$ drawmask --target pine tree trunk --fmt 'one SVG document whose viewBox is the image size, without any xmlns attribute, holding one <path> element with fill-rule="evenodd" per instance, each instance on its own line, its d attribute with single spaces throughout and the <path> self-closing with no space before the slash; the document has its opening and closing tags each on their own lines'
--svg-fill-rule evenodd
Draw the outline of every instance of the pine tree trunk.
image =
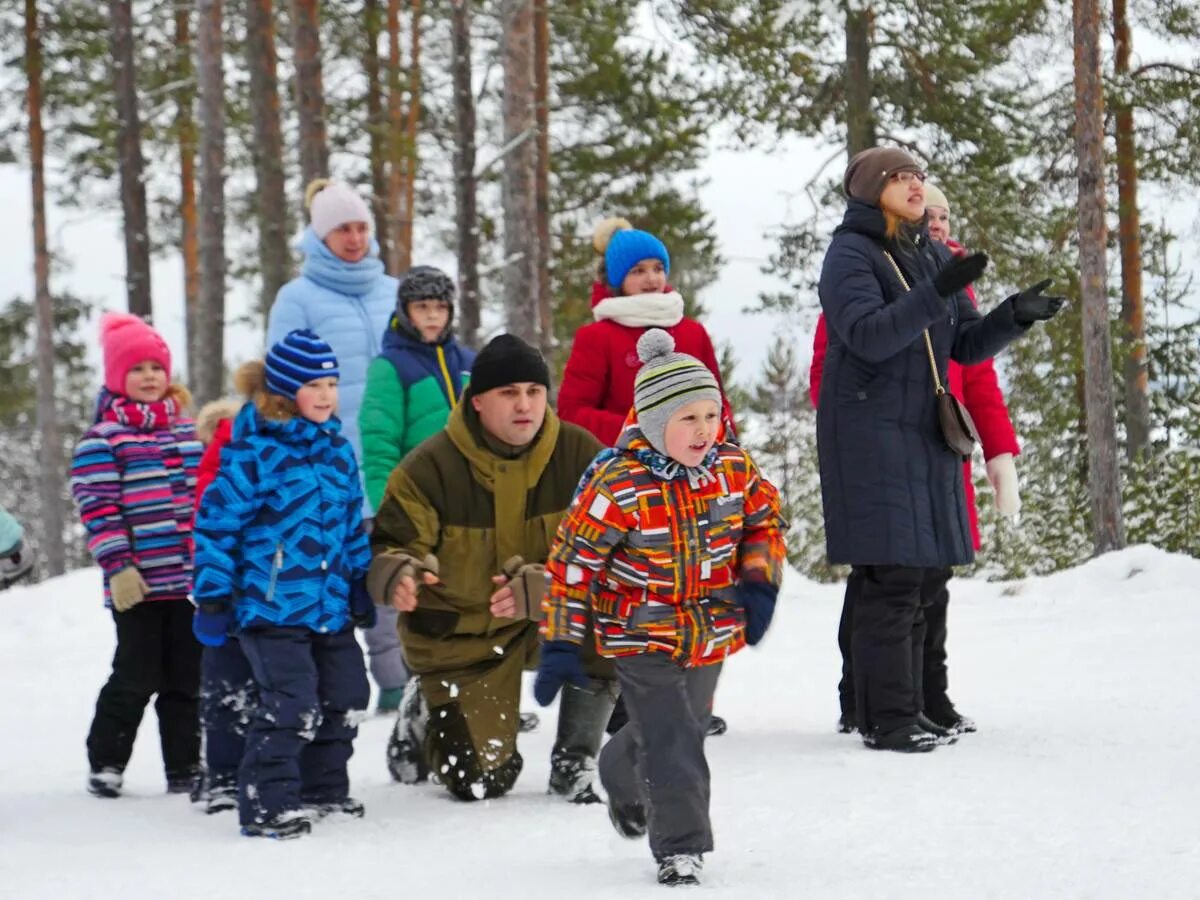
<svg viewBox="0 0 1200 900">
<path fill-rule="evenodd" d="M 550 27 L 547 0 L 534 0 L 534 38 L 535 118 L 537 130 L 535 183 L 537 252 L 536 266 L 538 310 L 542 353 L 550 360 L 553 351 L 554 339 L 550 274 L 550 258 L 551 240 L 549 112 L 549 55 Z"/>
<path fill-rule="evenodd" d="M 537 347 L 540 343 L 538 323 L 537 265 L 536 178 L 537 155 L 534 93 L 533 0 L 503 0 L 501 5 L 504 82 L 503 95 L 503 134 L 505 145 L 502 179 L 502 198 L 504 213 L 504 237 L 503 298 L 507 330 Z"/>
<path fill-rule="evenodd" d="M 1122 516 L 1116 429 L 1112 392 L 1112 368 L 1106 273 L 1106 242 L 1104 164 L 1104 108 L 1100 58 L 1100 13 L 1098 0 L 1074 0 L 1076 140 L 1078 166 L 1081 287 L 1084 367 L 1087 374 L 1084 385 L 1088 443 L 1088 475 L 1091 504 L 1094 551 L 1099 554 L 1125 546 Z"/>
<path fill-rule="evenodd" d="M 195 94 L 192 38 L 190 21 L 191 9 L 181 2 L 175 9 L 176 66 L 178 87 L 176 124 L 178 137 L 180 162 L 180 244 L 183 265 L 187 369 L 189 381 L 193 380 L 200 368 L 199 319 L 200 286 L 195 164 L 197 136 L 193 108 Z"/>
<path fill-rule="evenodd" d="M 873 14 L 870 5 L 846 4 L 846 59 L 845 82 L 847 145 L 848 157 L 852 158 L 858 152 L 876 146 L 877 141 L 875 117 L 872 108 L 872 81 L 870 63 L 870 55 L 872 43 Z"/>
<path fill-rule="evenodd" d="M 1118 212 L 1122 291 L 1121 321 L 1127 354 L 1124 360 L 1124 374 L 1127 456 L 1132 461 L 1150 450 L 1150 419 L 1141 254 L 1140 217 L 1138 203 L 1138 169 L 1134 115 L 1131 107 L 1123 103 L 1115 110 L 1118 191 Z M 1132 49 L 1132 37 L 1128 19 L 1127 0 L 1114 0 L 1113 9 L 1115 56 L 1115 72 L 1120 76 L 1129 74 Z"/>
<path fill-rule="evenodd" d="M 118 115 L 117 146 L 126 258 L 126 282 L 129 311 L 146 319 L 152 316 L 150 272 L 150 245 L 146 195 L 143 180 L 144 174 L 134 55 L 132 0 L 110 0 L 110 45 L 114 82 L 115 104 Z"/>
<path fill-rule="evenodd" d="M 415 213 L 415 187 L 419 160 L 418 155 L 417 138 L 421 109 L 421 41 L 422 31 L 421 20 L 423 9 L 422 0 L 410 0 L 410 61 L 407 80 L 408 90 L 408 103 L 406 113 L 403 147 L 404 175 L 404 192 L 401 210 L 403 214 L 399 222 L 399 234 L 397 240 L 400 250 L 399 266 L 397 272 L 407 271 L 412 265 L 413 240 Z"/>
<path fill-rule="evenodd" d="M 381 259 L 391 260 L 391 227 L 387 196 L 387 140 L 388 120 L 384 109 L 379 40 L 383 30 L 383 17 L 378 0 L 365 0 L 363 12 L 367 43 L 364 53 L 364 68 L 367 79 L 367 96 L 369 148 L 375 235 L 380 247 Z"/>
<path fill-rule="evenodd" d="M 224 240 L 225 206 L 223 177 L 225 145 L 223 58 L 222 0 L 197 0 L 198 21 L 197 52 L 199 83 L 201 139 L 200 148 L 201 169 L 200 190 L 201 225 L 199 239 L 201 265 L 200 330 L 201 365 L 193 384 L 193 390 L 200 404 L 221 396 L 224 380 L 223 355 L 225 278 L 225 255 Z"/>
<path fill-rule="evenodd" d="M 480 322 L 479 278 L 478 274 L 479 242 L 477 222 L 476 144 L 475 139 L 476 119 L 472 79 L 471 0 L 451 0 L 452 16 L 452 68 L 455 100 L 454 105 L 455 149 L 453 156 L 458 270 L 459 318 L 458 336 L 468 347 L 477 348 Z"/>
<path fill-rule="evenodd" d="M 393 238 L 390 255 L 387 260 L 388 271 L 397 275 L 402 274 L 404 270 L 401 266 L 403 229 L 401 221 L 404 217 L 402 206 L 405 198 L 403 157 L 404 149 L 403 67 L 401 57 L 401 8 L 404 0 L 389 0 L 387 13 L 388 73 L 388 96 L 387 100 L 388 122 L 387 143 L 388 173 L 387 204 L 389 216 L 389 231 Z"/>
<path fill-rule="evenodd" d="M 292 0 L 294 60 L 297 104 L 300 124 L 300 157 L 302 177 L 305 185 L 316 179 L 329 176 L 329 161 L 324 106 L 318 0 Z"/>
<path fill-rule="evenodd" d="M 53 305 L 49 285 L 50 264 L 46 224 L 44 162 L 45 137 L 42 120 L 42 79 L 43 65 L 41 36 L 36 0 L 25 0 L 25 56 L 27 79 L 27 107 L 32 188 L 33 232 L 35 259 L 35 297 L 37 332 L 37 422 L 40 441 L 39 456 L 40 534 L 39 545 L 45 572 L 50 576 L 62 575 L 65 570 L 65 554 L 63 538 L 63 476 L 65 471 L 62 438 L 56 413 L 56 386 Z"/>
<path fill-rule="evenodd" d="M 292 265 L 287 241 L 291 230 L 286 193 L 277 73 L 277 55 L 275 37 L 275 14 L 273 0 L 248 0 L 246 8 L 247 22 L 246 52 L 250 75 L 250 111 L 254 127 L 253 155 L 257 186 L 256 195 L 262 287 L 259 308 L 264 322 L 280 288 L 290 280 Z"/>
</svg>

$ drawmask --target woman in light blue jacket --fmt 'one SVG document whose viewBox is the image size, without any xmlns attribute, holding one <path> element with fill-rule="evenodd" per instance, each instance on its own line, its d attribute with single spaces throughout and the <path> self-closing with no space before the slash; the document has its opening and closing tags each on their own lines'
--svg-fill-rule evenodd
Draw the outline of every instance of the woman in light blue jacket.
<svg viewBox="0 0 1200 900">
<path fill-rule="evenodd" d="M 378 245 L 372 237 L 372 214 L 365 200 L 348 185 L 319 179 L 310 184 L 305 196 L 312 218 L 297 247 L 305 256 L 300 275 L 281 288 L 270 311 L 266 344 L 272 346 L 295 329 L 311 329 L 330 345 L 340 364 L 338 416 L 342 423 L 342 434 L 350 441 L 361 464 L 362 453 L 358 423 L 368 366 L 381 351 L 381 341 L 396 303 L 398 281 L 385 273 Z"/>
<path fill-rule="evenodd" d="M 368 366 L 381 351 L 381 342 L 397 301 L 398 279 L 386 274 L 372 232 L 372 214 L 366 202 L 352 187 L 320 178 L 310 184 L 305 194 L 311 220 L 297 247 L 305 255 L 300 275 L 281 288 L 269 314 L 267 344 L 272 347 L 293 330 L 310 329 L 331 346 L 340 368 L 338 415 L 342 434 L 350 443 L 362 469 L 362 450 L 359 427 L 359 412 L 366 386 Z M 377 625 L 366 632 L 371 674 L 380 687 L 380 710 L 394 710 L 399 704 L 408 675 L 401 652 L 396 627 L 396 611 L 380 606 Z M 364 499 L 364 519 L 374 515 L 368 502 Z"/>
</svg>

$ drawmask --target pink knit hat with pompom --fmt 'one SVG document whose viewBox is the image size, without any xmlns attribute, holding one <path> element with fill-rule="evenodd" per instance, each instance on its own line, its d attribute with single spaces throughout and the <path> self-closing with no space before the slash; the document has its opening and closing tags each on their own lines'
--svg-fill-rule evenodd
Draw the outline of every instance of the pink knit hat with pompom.
<svg viewBox="0 0 1200 900">
<path fill-rule="evenodd" d="M 126 378 L 130 370 L 146 360 L 157 362 L 170 377 L 171 370 L 171 354 L 166 342 L 156 330 L 137 316 L 125 313 L 106 312 L 100 319 L 100 339 L 104 364 L 104 385 L 110 392 L 124 394 Z"/>
</svg>

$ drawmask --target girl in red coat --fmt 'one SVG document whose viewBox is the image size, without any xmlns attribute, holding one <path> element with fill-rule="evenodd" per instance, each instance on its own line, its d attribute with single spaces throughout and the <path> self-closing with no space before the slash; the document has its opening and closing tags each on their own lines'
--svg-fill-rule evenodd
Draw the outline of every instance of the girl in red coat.
<svg viewBox="0 0 1200 900">
<path fill-rule="evenodd" d="M 577 330 L 559 392 L 557 410 L 559 417 L 589 430 L 606 446 L 614 446 L 633 403 L 634 380 L 640 364 L 636 349 L 637 341 L 648 328 L 662 328 L 672 336 L 678 351 L 699 358 L 721 383 L 718 363 L 710 335 L 701 323 L 684 315 L 684 298 L 667 283 L 671 260 L 663 242 L 648 232 L 633 229 L 629 222 L 620 218 L 603 220 L 594 231 L 593 246 L 602 255 L 592 293 L 592 311 L 595 321 Z M 730 409 L 722 387 L 723 413 L 729 419 Z"/>
<path fill-rule="evenodd" d="M 1019 512 L 1020 502 L 1014 458 L 1020 451 L 992 360 L 966 367 L 950 360 L 947 388 L 964 403 L 978 430 L 998 511 L 1005 516 L 1014 516 Z M 924 653 L 923 678 L 924 715 L 930 724 L 945 732 L 974 732 L 976 723 L 959 713 L 947 695 L 946 616 L 949 595 L 945 580 L 934 586 L 923 604 L 927 626 Z M 848 580 L 838 637 L 843 662 L 842 677 L 839 687 L 841 710 L 839 730 L 846 733 L 854 732 L 856 715 L 853 670 L 850 647 L 854 600 L 859 588 L 854 574 Z M 943 192 L 927 183 L 924 188 L 929 239 L 944 243 L 957 256 L 965 256 L 965 248 L 950 239 L 950 206 Z M 823 314 L 817 322 L 810 373 L 810 395 L 814 408 L 818 405 L 827 341 L 826 325 Z M 963 463 L 964 486 L 974 547 L 981 548 L 971 461 Z M 968 285 L 966 291 L 974 303 L 974 290 Z M 945 569 L 946 582 L 951 576 L 951 569 Z"/>
<path fill-rule="evenodd" d="M 671 263 L 668 250 L 661 240 L 649 232 L 637 230 L 624 218 L 609 218 L 599 223 L 593 233 L 593 248 L 601 256 L 597 266 L 597 280 L 593 283 L 591 305 L 595 321 L 580 328 L 576 333 L 558 395 L 557 412 L 561 419 L 587 429 L 608 448 L 615 445 L 634 402 L 634 381 L 641 364 L 637 351 L 638 340 L 649 328 L 661 328 L 670 334 L 678 351 L 699 359 L 715 375 L 722 399 L 722 415 L 728 435 L 735 434 L 712 340 L 701 322 L 684 315 L 684 298 L 667 283 Z M 624 706 L 619 700 L 608 729 L 611 734 L 625 722 Z M 727 725 L 720 716 L 711 716 L 709 734 L 723 734 Z"/>
</svg>

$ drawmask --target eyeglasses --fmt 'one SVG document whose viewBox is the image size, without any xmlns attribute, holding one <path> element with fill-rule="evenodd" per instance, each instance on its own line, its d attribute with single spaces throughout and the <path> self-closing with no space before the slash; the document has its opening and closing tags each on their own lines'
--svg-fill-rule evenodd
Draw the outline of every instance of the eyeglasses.
<svg viewBox="0 0 1200 900">
<path fill-rule="evenodd" d="M 889 178 L 890 181 L 905 184 L 910 184 L 915 180 L 922 183 L 926 181 L 927 176 L 925 172 L 904 171 L 892 173 Z"/>
</svg>

